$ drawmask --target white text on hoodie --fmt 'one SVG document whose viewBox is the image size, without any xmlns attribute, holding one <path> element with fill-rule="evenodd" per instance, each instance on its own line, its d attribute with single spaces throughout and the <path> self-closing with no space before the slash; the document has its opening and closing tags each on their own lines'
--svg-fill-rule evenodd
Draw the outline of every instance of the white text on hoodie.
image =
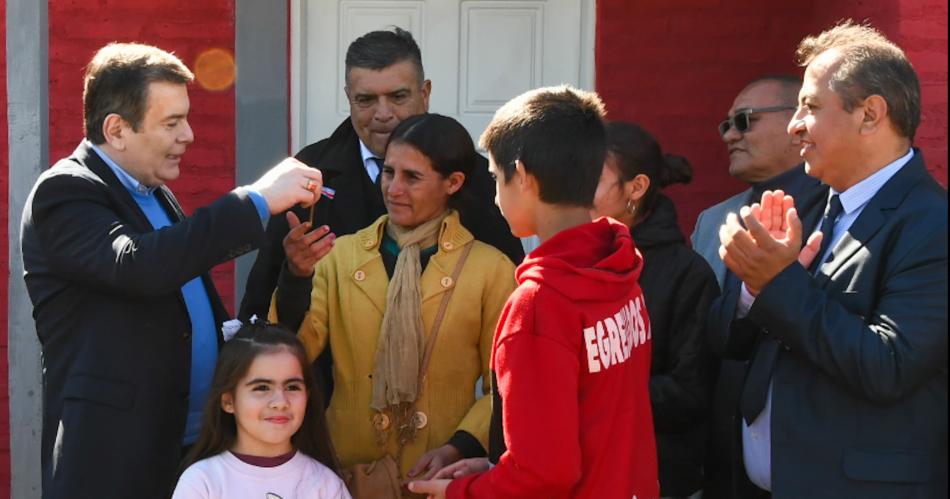
<svg viewBox="0 0 950 499">
<path fill-rule="evenodd" d="M 633 349 L 646 343 L 651 337 L 651 331 L 644 318 L 646 312 L 642 297 L 639 296 L 631 300 L 612 315 L 597 321 L 595 325 L 584 329 L 584 338 L 587 351 L 588 367 L 590 373 L 596 373 L 622 363 L 629 359 Z"/>
</svg>

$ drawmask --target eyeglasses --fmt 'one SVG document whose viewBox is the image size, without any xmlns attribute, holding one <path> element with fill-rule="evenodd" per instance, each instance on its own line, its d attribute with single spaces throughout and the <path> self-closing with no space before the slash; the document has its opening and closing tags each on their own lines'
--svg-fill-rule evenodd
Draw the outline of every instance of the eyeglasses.
<svg viewBox="0 0 950 499">
<path fill-rule="evenodd" d="M 751 115 L 757 114 L 784 111 L 797 109 L 793 106 L 771 106 L 773 107 L 756 108 L 752 108 L 740 110 L 733 116 L 723 121 L 719 125 L 719 132 L 722 137 L 733 127 L 740 133 L 745 133 L 751 126 Z"/>
</svg>

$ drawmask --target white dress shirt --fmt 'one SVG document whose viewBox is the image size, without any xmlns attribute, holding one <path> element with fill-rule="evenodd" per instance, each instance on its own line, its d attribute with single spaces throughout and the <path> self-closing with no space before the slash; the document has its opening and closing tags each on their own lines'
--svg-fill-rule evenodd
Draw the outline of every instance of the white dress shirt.
<svg viewBox="0 0 950 499">
<path fill-rule="evenodd" d="M 380 173 L 380 167 L 374 159 L 384 159 L 377 156 L 364 144 L 362 140 L 359 140 L 361 154 L 365 169 L 371 181 L 375 183 L 377 178 Z"/>
</svg>

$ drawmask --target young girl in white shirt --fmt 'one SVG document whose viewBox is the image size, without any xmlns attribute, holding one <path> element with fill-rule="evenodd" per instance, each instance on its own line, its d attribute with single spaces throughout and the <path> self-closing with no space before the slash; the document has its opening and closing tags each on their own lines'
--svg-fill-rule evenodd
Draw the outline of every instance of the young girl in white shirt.
<svg viewBox="0 0 950 499">
<path fill-rule="evenodd" d="M 351 498 L 344 484 L 334 471 L 337 467 L 327 428 L 320 394 L 316 390 L 311 371 L 307 367 L 305 350 L 296 336 L 279 326 L 259 322 L 243 326 L 221 350 L 216 368 L 199 438 L 184 462 L 189 465 L 180 478 L 172 499 L 326 499 Z"/>
</svg>

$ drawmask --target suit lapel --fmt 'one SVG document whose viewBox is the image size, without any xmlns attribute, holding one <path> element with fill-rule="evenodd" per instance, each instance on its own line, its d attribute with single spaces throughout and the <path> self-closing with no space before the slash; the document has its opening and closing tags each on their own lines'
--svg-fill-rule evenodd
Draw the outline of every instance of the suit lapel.
<svg viewBox="0 0 950 499">
<path fill-rule="evenodd" d="M 156 191 L 157 198 L 167 213 L 169 214 L 172 224 L 182 221 L 185 217 L 183 210 L 172 192 L 164 185 L 159 187 Z"/>
<path fill-rule="evenodd" d="M 366 189 L 367 184 L 372 186 L 362 160 L 358 136 L 353 128 L 350 120 L 346 119 L 331 135 L 329 142 L 338 146 L 328 146 L 325 153 L 314 158 L 315 166 L 323 172 L 325 185 L 336 190 L 337 196 L 332 200 L 320 200 L 319 203 L 328 203 L 327 210 L 332 213 L 328 218 L 349 226 L 343 227 L 331 227 L 331 229 L 343 234 L 354 233 L 369 225 L 385 211 L 385 208 L 376 213 L 369 212 L 368 206 L 382 206 L 382 193 L 377 189 Z"/>
<path fill-rule="evenodd" d="M 141 232 L 149 232 L 154 231 L 154 227 L 131 195 L 112 170 L 91 147 L 85 140 L 77 149 L 74 156 L 108 185 L 112 194 L 117 197 L 137 224 L 135 228 Z M 180 205 L 170 190 L 165 186 L 160 186 L 156 191 L 157 198 L 174 224 L 182 221 L 185 217 Z M 210 300 L 216 325 L 229 316 L 217 292 L 210 277 L 207 273 L 200 276 Z M 187 308 L 182 291 L 179 289 L 176 294 L 184 312 L 188 313 Z M 219 328 L 215 327 L 219 345 L 224 341 Z"/>
<path fill-rule="evenodd" d="M 908 192 L 927 175 L 921 152 L 915 149 L 915 154 L 911 161 L 899 170 L 871 199 L 851 226 L 841 237 L 832 249 L 827 260 L 820 266 L 817 276 L 820 286 L 825 287 L 833 275 L 875 236 L 886 223 L 889 216 L 904 200 Z"/>
<path fill-rule="evenodd" d="M 135 227 L 138 231 L 143 232 L 154 230 L 144 213 L 112 170 L 92 148 L 90 144 L 84 140 L 73 154 L 80 163 L 84 165 L 107 184 L 111 193 L 117 198 L 121 204 L 132 217 L 132 221 L 136 223 Z"/>
<path fill-rule="evenodd" d="M 365 296 L 379 312 L 380 316 L 384 315 L 389 279 L 379 249 L 385 221 L 379 221 L 372 228 L 360 231 L 354 235 L 357 240 L 358 248 L 354 248 L 354 269 L 349 276 L 342 276 L 342 279 L 346 279 Z"/>
<path fill-rule="evenodd" d="M 422 292 L 421 304 L 435 298 L 441 299 L 442 294 L 458 284 L 451 277 L 455 270 L 463 249 L 465 245 L 473 241 L 473 236 L 452 218 L 448 218 L 443 222 L 438 241 L 439 246 L 436 253 L 431 257 L 421 277 L 420 285 Z"/>
</svg>

